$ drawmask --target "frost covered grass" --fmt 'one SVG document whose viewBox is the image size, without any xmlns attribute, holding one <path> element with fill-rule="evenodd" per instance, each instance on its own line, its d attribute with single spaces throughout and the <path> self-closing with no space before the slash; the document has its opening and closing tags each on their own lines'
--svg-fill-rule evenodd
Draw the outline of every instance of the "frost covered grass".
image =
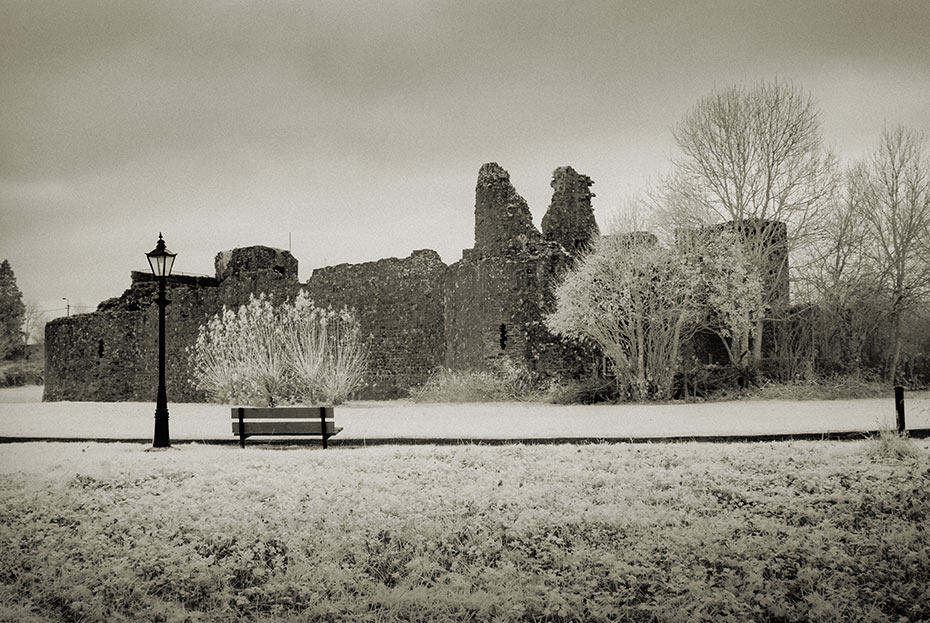
<svg viewBox="0 0 930 623">
<path fill-rule="evenodd" d="M 892 395 L 892 389 L 885 383 L 873 380 L 857 378 L 853 376 L 837 376 L 830 378 L 783 383 L 765 382 L 759 387 L 747 392 L 749 398 L 768 400 L 827 400 L 883 397 Z M 722 392 L 722 397 L 726 397 L 726 392 Z"/>
<path fill-rule="evenodd" d="M 893 429 L 880 429 L 869 447 L 869 457 L 875 459 L 918 459 L 923 456 L 922 451 L 906 434 Z"/>
<path fill-rule="evenodd" d="M 13 444 L 0 447 L 0 620 L 129 621 L 570 621 L 901 621 L 930 620 L 930 442 L 913 440 L 914 454 L 875 452 L 875 440 L 837 443 L 502 446 L 428 446 L 317 450 L 188 446 L 151 454 L 134 444 Z"/>
</svg>

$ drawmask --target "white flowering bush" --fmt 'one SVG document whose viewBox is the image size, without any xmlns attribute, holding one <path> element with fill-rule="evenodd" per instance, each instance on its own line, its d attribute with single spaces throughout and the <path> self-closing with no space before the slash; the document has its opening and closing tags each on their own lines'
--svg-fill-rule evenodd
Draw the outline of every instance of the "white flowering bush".
<svg viewBox="0 0 930 623">
<path fill-rule="evenodd" d="M 273 306 L 271 299 L 263 295 L 250 298 L 250 302 L 236 310 L 226 308 L 201 327 L 190 357 L 194 385 L 215 402 L 249 405 L 308 404 L 323 402 L 335 404 L 343 401 L 362 383 L 367 361 L 358 321 L 349 310 L 322 309 L 314 305 L 303 291 L 293 301 Z"/>
<path fill-rule="evenodd" d="M 333 403 L 341 402 L 362 384 L 367 362 L 367 353 L 361 338 L 360 325 L 352 312 L 345 308 L 341 310 L 323 309 L 314 306 L 305 293 L 301 291 L 292 305 L 281 307 L 281 338 L 283 342 L 288 377 L 293 385 L 293 397 L 298 400 L 311 403 L 321 401 Z"/>
</svg>

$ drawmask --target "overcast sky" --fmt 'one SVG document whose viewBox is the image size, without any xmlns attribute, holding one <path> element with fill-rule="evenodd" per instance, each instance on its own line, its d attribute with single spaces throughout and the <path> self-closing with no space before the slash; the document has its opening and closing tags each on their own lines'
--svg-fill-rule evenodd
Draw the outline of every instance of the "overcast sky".
<svg viewBox="0 0 930 623">
<path fill-rule="evenodd" d="M 450 264 L 473 244 L 474 187 L 480 165 L 498 161 L 531 207 L 537 226 L 548 205 L 552 170 L 564 164 L 592 177 L 596 215 L 602 223 L 625 198 L 641 190 L 666 167 L 673 148 L 671 129 L 697 100 L 715 88 L 782 79 L 808 90 L 821 105 L 824 137 L 844 162 L 860 157 L 875 144 L 884 125 L 904 124 L 930 135 L 930 1 L 775 1 L 589 2 L 547 1 L 366 2 L 166 1 L 0 0 L 0 257 L 10 261 L 25 299 L 45 309 L 92 306 L 127 289 L 130 270 L 148 270 L 145 257 L 162 231 L 182 273 L 212 274 L 216 252 L 257 243 L 291 250 L 299 261 L 301 281 L 317 266 L 406 256 L 414 249 L 433 248 Z"/>
</svg>

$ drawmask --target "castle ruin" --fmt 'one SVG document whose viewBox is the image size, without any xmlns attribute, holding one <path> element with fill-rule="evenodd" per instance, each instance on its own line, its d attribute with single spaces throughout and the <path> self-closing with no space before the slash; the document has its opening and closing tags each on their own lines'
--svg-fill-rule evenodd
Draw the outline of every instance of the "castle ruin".
<svg viewBox="0 0 930 623">
<path fill-rule="evenodd" d="M 485 369 L 503 357 L 541 377 L 575 378 L 595 372 L 598 362 L 592 352 L 559 339 L 548 331 L 542 319 L 554 309 L 553 283 L 600 234 L 591 205 L 590 178 L 567 166 L 556 169 L 552 179 L 553 197 L 538 231 L 526 202 L 512 186 L 508 173 L 496 163 L 488 163 L 479 168 L 475 205 L 475 243 L 459 261 L 447 266 L 434 250 L 416 250 L 404 259 L 391 258 L 359 264 L 343 264 L 315 269 L 305 284 L 298 281 L 298 261 L 287 251 L 258 246 L 223 251 L 215 257 L 215 277 L 169 276 L 166 334 L 167 392 L 173 402 L 203 401 L 206 397 L 191 384 L 187 349 L 195 343 L 200 326 L 225 307 L 236 308 L 263 292 L 277 301 L 292 299 L 303 289 L 317 306 L 354 309 L 369 353 L 369 371 L 357 398 L 386 399 L 408 396 L 410 389 L 425 382 L 433 371 L 443 367 L 455 370 Z M 130 288 L 119 297 L 103 301 L 95 312 L 53 320 L 46 325 L 46 363 L 44 401 L 149 401 L 156 394 L 157 282 L 151 273 L 133 271 Z M 765 275 L 766 283 L 787 304 L 787 246 L 775 259 L 776 269 Z M 784 224 L 774 223 L 777 245 L 787 240 Z"/>
<path fill-rule="evenodd" d="M 534 226 L 527 203 L 512 186 L 507 172 L 494 162 L 481 166 L 476 187 L 474 248 L 464 250 L 462 260 L 447 266 L 434 250 L 417 250 L 404 259 L 392 258 L 358 264 L 344 264 L 315 269 L 305 284 L 298 281 L 297 260 L 287 251 L 258 246 L 221 252 L 215 258 L 215 277 L 169 276 L 166 332 L 167 392 L 173 401 L 202 401 L 205 397 L 190 383 L 187 349 L 195 343 L 199 327 L 224 308 L 246 304 L 251 296 L 263 293 L 285 301 L 304 289 L 316 305 L 354 308 L 370 354 L 368 374 L 359 398 L 379 399 L 404 397 L 438 368 L 481 369 L 503 356 L 539 375 L 578 375 L 594 364 L 578 348 L 564 343 L 546 330 L 542 317 L 553 307 L 552 282 L 598 233 L 591 205 L 590 178 L 564 166 L 554 172 L 552 202 L 543 221 L 542 233 Z M 155 395 L 157 379 L 155 351 L 157 340 L 156 280 L 150 273 L 133 271 L 130 288 L 119 297 L 103 301 L 95 312 L 53 320 L 46 325 L 47 358 L 44 401 L 146 401 Z"/>
</svg>

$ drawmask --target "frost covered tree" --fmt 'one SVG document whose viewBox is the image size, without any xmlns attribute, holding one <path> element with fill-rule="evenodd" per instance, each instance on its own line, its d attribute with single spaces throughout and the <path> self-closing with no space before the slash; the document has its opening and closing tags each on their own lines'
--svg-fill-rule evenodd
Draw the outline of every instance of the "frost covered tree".
<svg viewBox="0 0 930 623">
<path fill-rule="evenodd" d="M 546 326 L 557 335 L 595 344 L 610 361 L 619 391 L 635 400 L 671 398 L 676 376 L 681 369 L 681 345 L 699 329 L 707 330 L 719 336 L 733 364 L 741 370 L 748 352 L 749 336 L 756 320 L 763 312 L 761 278 L 733 232 L 705 232 L 683 239 L 673 246 L 659 244 L 655 237 L 642 233 L 615 234 L 601 238 L 562 279 L 555 289 L 556 310 L 546 318 Z"/>
<path fill-rule="evenodd" d="M 620 392 L 636 400 L 668 398 L 671 394 L 675 375 L 678 370 L 682 337 L 698 317 L 699 279 L 694 265 L 688 264 L 682 254 L 658 244 L 647 236 L 617 234 L 599 238 L 589 253 L 582 257 L 573 270 L 565 274 L 555 290 L 556 310 L 545 319 L 547 327 L 558 335 L 596 344 L 611 363 Z"/>
<path fill-rule="evenodd" d="M 25 307 L 22 300 L 22 294 L 17 285 L 14 273 L 8 261 L 4 259 L 0 264 L 0 358 L 4 358 L 18 351 L 23 345 L 22 327 L 25 311 Z"/>
<path fill-rule="evenodd" d="M 766 308 L 762 278 L 742 236 L 730 229 L 703 229 L 680 232 L 678 245 L 688 265 L 696 268 L 700 284 L 697 304 L 701 307 L 700 328 L 711 332 L 720 338 L 731 365 L 739 371 L 744 378 L 749 378 L 754 373 L 750 363 L 754 330 L 764 315 Z"/>
</svg>

